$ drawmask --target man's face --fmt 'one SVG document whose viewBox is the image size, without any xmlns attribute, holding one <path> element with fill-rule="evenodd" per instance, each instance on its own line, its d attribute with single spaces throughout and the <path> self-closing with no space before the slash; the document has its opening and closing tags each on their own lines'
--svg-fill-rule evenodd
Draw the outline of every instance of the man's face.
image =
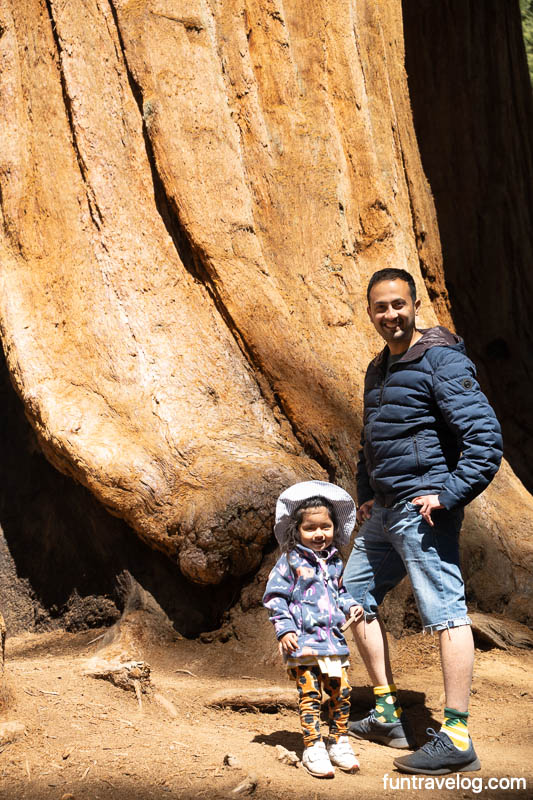
<svg viewBox="0 0 533 800">
<path fill-rule="evenodd" d="M 403 352 L 411 345 L 415 328 L 416 317 L 420 304 L 420 300 L 413 302 L 407 283 L 401 279 L 381 281 L 373 286 L 370 293 L 370 303 L 367 310 L 370 318 L 377 331 L 388 344 L 391 353 L 396 354 Z"/>
</svg>

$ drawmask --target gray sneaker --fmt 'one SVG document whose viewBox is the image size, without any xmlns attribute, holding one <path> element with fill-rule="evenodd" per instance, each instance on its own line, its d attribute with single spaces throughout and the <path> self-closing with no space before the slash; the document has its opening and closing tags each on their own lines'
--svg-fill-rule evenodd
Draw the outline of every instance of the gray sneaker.
<svg viewBox="0 0 533 800">
<path fill-rule="evenodd" d="M 383 723 L 376 719 L 375 713 L 375 709 L 372 709 L 367 717 L 356 721 L 350 721 L 348 724 L 348 734 L 356 738 L 376 742 L 388 746 L 400 749 L 413 749 L 412 736 L 404 715 L 397 722 L 387 723 Z"/>
<path fill-rule="evenodd" d="M 481 767 L 480 762 L 476 754 L 471 739 L 467 751 L 462 751 L 455 747 L 447 734 L 441 731 L 437 733 L 429 727 L 426 732 L 431 736 L 431 740 L 425 744 L 418 750 L 411 754 L 394 759 L 394 764 L 400 771 L 412 774 L 438 775 L 479 770 Z"/>
</svg>

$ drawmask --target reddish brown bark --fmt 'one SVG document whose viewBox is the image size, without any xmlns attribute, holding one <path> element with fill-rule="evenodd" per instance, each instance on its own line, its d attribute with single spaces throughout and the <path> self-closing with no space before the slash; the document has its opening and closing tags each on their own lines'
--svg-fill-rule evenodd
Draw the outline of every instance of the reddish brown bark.
<svg viewBox="0 0 533 800">
<path fill-rule="evenodd" d="M 373 271 L 386 265 L 407 267 L 415 277 L 422 302 L 421 326 L 450 321 L 433 200 L 420 163 L 405 78 L 401 4 L 348 0 L 196 0 L 192 2 L 104 0 L 3 0 L 0 173 L 3 217 L 0 323 L 10 373 L 43 449 L 53 464 L 87 486 L 108 509 L 125 519 L 143 539 L 178 561 L 183 572 L 196 582 L 215 583 L 256 568 L 269 533 L 274 500 L 280 488 L 297 479 L 329 475 L 352 491 L 361 419 L 362 383 L 367 362 L 382 344 L 366 318 L 365 286 Z M 522 617 L 531 593 L 531 569 L 521 517 L 512 518 L 516 508 L 532 508 L 531 499 L 508 470 L 494 489 L 471 507 L 468 540 L 485 549 L 488 574 L 500 560 L 506 567 L 492 598 Z"/>
</svg>

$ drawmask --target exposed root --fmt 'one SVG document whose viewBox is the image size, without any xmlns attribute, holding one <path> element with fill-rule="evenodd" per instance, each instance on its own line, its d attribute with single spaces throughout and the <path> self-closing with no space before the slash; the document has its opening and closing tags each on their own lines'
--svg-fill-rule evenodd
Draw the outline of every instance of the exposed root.
<svg viewBox="0 0 533 800">
<path fill-rule="evenodd" d="M 478 612 L 471 612 L 472 626 L 474 638 L 483 644 L 501 648 L 506 650 L 510 647 L 516 647 L 524 649 L 533 649 L 533 631 L 520 623 L 507 617 L 499 617 L 495 615 Z"/>
<path fill-rule="evenodd" d="M 93 663 L 89 665 L 84 674 L 92 678 L 107 680 L 122 689 L 135 692 L 140 707 L 142 710 L 142 694 L 151 694 L 153 688 L 151 683 L 150 674 L 150 666 L 145 662 L 139 662 L 135 661 L 119 663 L 114 663 L 99 659 L 93 659 Z"/>
<path fill-rule="evenodd" d="M 266 712 L 274 712 L 282 708 L 297 709 L 297 694 L 280 686 L 274 686 L 268 689 L 238 689 L 222 690 L 211 695 L 207 700 L 206 705 L 210 707 L 227 708 L 252 711 L 260 710 Z"/>
</svg>

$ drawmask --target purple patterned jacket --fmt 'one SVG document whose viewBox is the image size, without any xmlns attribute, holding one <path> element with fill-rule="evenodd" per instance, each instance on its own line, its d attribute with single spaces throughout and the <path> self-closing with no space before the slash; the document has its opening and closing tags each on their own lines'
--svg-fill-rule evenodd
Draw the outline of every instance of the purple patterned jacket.
<svg viewBox="0 0 533 800">
<path fill-rule="evenodd" d="M 327 558 L 321 561 L 312 550 L 298 544 L 295 549 L 281 556 L 270 573 L 262 603 L 268 610 L 278 639 L 289 632 L 295 632 L 298 636 L 299 649 L 290 657 L 337 655 L 347 655 L 349 651 L 343 634 L 340 629 L 355 602 L 342 584 L 343 563 L 337 550 L 332 545 L 327 551 Z"/>
</svg>

